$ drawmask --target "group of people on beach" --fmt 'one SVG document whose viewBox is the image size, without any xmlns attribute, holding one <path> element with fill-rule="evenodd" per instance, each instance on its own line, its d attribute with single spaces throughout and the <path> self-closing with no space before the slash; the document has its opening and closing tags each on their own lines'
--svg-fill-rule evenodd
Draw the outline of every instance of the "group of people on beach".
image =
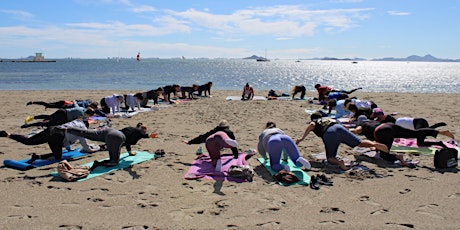
<svg viewBox="0 0 460 230">
<path fill-rule="evenodd" d="M 90 170 L 94 170 L 96 167 L 103 166 L 111 167 L 118 164 L 122 147 L 125 146 L 129 155 L 135 155 L 136 151 L 132 151 L 131 146 L 136 144 L 141 138 L 158 138 L 158 133 L 147 133 L 147 127 L 141 123 L 138 124 L 134 127 L 126 127 L 120 130 L 112 128 L 110 122 L 106 122 L 104 126 L 93 129 L 89 129 L 89 119 L 95 115 L 103 117 L 112 118 L 119 112 L 124 111 L 133 111 L 137 108 L 139 110 L 143 107 L 148 107 L 149 100 L 153 100 L 156 105 L 158 102 L 158 98 L 163 96 L 163 100 L 172 103 L 170 95 L 172 94 L 181 98 L 191 98 L 195 95 L 200 96 L 203 94 L 207 96 L 211 94 L 212 81 L 202 85 L 181 86 L 177 84 L 169 85 L 145 92 L 141 92 L 130 94 L 115 94 L 104 97 L 98 103 L 89 99 L 72 101 L 62 100 L 53 102 L 35 101 L 28 101 L 25 106 L 36 105 L 43 105 L 46 109 L 51 108 L 58 109 L 50 114 L 27 116 L 24 123 L 20 128 L 39 127 L 44 127 L 44 129 L 30 135 L 14 134 L 9 133 L 4 130 L 0 131 L 0 137 L 6 137 L 26 145 L 38 145 L 47 143 L 51 150 L 51 154 L 38 155 L 34 153 L 26 163 L 30 164 L 39 159 L 46 159 L 50 158 L 61 159 L 64 149 L 71 150 L 71 145 L 79 142 L 82 146 L 81 152 L 91 153 L 101 150 L 107 150 L 109 154 L 109 159 L 101 162 L 94 161 L 93 165 Z M 105 143 L 98 146 L 92 146 L 87 143 L 86 139 Z M 36 122 L 30 123 L 35 120 L 41 120 Z"/>
<path fill-rule="evenodd" d="M 425 142 L 427 136 L 435 137 L 442 135 L 449 137 L 455 144 L 455 136 L 448 130 L 436 130 L 446 124 L 442 122 L 430 126 L 424 118 L 396 118 L 389 114 L 385 114 L 373 101 L 362 100 L 348 96 L 361 87 L 349 91 L 337 90 L 316 83 L 315 88 L 318 92 L 317 104 L 325 106 L 327 112 L 319 110 L 310 115 L 310 120 L 301 137 L 295 138 L 290 137 L 272 121 L 267 122 L 258 139 L 257 149 L 263 158 L 270 161 L 270 168 L 276 172 L 291 169 L 281 163 L 283 151 L 297 166 L 311 169 L 310 161 L 301 156 L 298 146 L 311 132 L 321 138 L 324 144 L 327 162 L 338 167 L 343 170 L 347 170 L 351 167 L 337 157 L 340 144 L 344 144 L 350 147 L 359 147 L 372 148 L 379 152 L 381 158 L 390 162 L 399 161 L 400 166 L 415 167 L 412 163 L 406 162 L 402 155 L 394 155 L 390 151 L 395 138 L 416 138 L 419 146 L 435 145 L 443 146 L 443 142 Z M 6 137 L 26 145 L 36 145 L 48 143 L 52 153 L 43 155 L 33 154 L 31 158 L 27 163 L 32 163 L 38 159 L 44 159 L 52 157 L 60 160 L 64 148 L 70 150 L 70 146 L 78 140 L 82 147 L 81 152 L 94 152 L 101 149 L 92 147 L 85 141 L 87 139 L 104 143 L 101 150 L 107 150 L 109 154 L 109 160 L 101 161 L 95 161 L 91 170 L 100 166 L 110 167 L 119 164 L 121 149 L 124 145 L 131 156 L 137 154 L 130 148 L 143 138 L 158 138 L 158 133 L 147 134 L 147 127 L 140 123 L 133 127 L 126 127 L 120 130 L 108 126 L 89 129 L 89 118 L 97 114 L 104 114 L 109 117 L 120 111 L 124 101 L 126 110 L 145 107 L 150 99 L 158 104 L 158 97 L 162 96 L 164 101 L 171 101 L 170 94 L 184 98 L 191 97 L 198 91 L 197 95 L 210 95 L 212 81 L 200 86 L 194 85 L 187 87 L 182 87 L 176 84 L 158 88 L 147 92 L 122 95 L 115 94 L 102 98 L 99 104 L 90 100 L 61 101 L 53 102 L 31 101 L 25 105 L 41 105 L 47 108 L 57 108 L 55 112 L 49 115 L 28 116 L 21 128 L 37 126 L 46 127 L 40 133 L 29 135 L 11 134 L 5 131 L 0 131 L 0 137 Z M 222 148 L 230 148 L 234 157 L 238 157 L 238 145 L 235 135 L 226 120 L 222 120 L 218 125 L 211 130 L 192 139 L 181 141 L 187 144 L 199 144 L 204 143 L 216 171 L 222 171 L 221 153 Z M 250 100 L 254 95 L 254 89 L 247 83 L 243 90 L 242 100 Z M 300 91 L 302 100 L 305 95 L 306 87 L 297 84 L 291 92 L 292 99 Z M 33 123 L 29 122 L 39 119 L 43 120 Z M 362 134 L 366 139 L 357 136 Z"/>
</svg>

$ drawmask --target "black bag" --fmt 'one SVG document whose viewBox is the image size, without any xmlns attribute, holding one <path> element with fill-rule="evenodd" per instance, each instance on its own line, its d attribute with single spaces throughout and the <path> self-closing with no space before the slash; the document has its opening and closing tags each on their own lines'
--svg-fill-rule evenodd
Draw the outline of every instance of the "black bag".
<svg viewBox="0 0 460 230">
<path fill-rule="evenodd" d="M 456 149 L 452 148 L 442 148 L 444 149 L 436 150 L 434 158 L 434 164 L 435 168 L 441 169 L 446 168 L 453 168 L 458 166 L 458 152 Z"/>
</svg>

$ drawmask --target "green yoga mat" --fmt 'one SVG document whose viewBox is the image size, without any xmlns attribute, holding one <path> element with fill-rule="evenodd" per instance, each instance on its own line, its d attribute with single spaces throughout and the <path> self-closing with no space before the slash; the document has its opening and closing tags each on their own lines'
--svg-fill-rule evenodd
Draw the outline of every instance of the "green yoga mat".
<svg viewBox="0 0 460 230">
<path fill-rule="evenodd" d="M 289 184 L 287 183 L 278 182 L 280 185 L 287 186 L 298 184 L 301 185 L 309 185 L 310 181 L 310 176 L 304 171 L 299 167 L 294 164 L 289 158 L 287 161 L 283 161 L 282 164 L 285 165 L 287 164 L 290 168 L 291 172 L 295 174 L 301 180 L 297 182 Z M 257 160 L 269 171 L 271 175 L 275 175 L 277 173 L 270 168 L 270 163 L 269 159 L 265 160 L 264 158 L 258 158 Z"/>
<path fill-rule="evenodd" d="M 124 168 L 128 167 L 131 165 L 137 164 L 151 159 L 156 157 L 156 155 L 148 152 L 139 151 L 135 151 L 138 153 L 134 156 L 129 156 L 129 154 L 128 153 L 124 153 L 120 155 L 120 160 L 118 165 L 111 167 L 98 167 L 89 174 L 88 177 L 77 180 L 78 182 L 83 181 L 99 176 Z M 87 166 L 91 167 L 93 165 L 93 161 L 89 163 L 84 164 L 81 166 Z M 57 172 L 52 172 L 51 175 L 55 176 L 59 176 Z M 105 158 L 107 159 L 98 160 L 98 161 L 107 160 L 110 158 Z"/>
<path fill-rule="evenodd" d="M 436 151 L 436 148 L 418 147 L 397 146 L 395 146 L 393 145 L 390 151 L 395 152 L 404 152 L 409 153 L 434 155 Z"/>
</svg>

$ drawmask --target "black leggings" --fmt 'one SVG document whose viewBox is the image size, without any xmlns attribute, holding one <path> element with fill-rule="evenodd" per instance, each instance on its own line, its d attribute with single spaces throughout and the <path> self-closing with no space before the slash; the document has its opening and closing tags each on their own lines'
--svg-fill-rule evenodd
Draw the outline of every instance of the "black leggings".
<svg viewBox="0 0 460 230">
<path fill-rule="evenodd" d="M 39 158 L 45 159 L 54 156 L 55 159 L 61 159 L 62 156 L 63 142 L 65 135 L 64 131 L 58 129 L 54 127 L 49 127 L 41 132 L 34 135 L 30 137 L 22 135 L 16 134 L 11 134 L 9 138 L 26 145 L 39 145 L 47 142 L 52 152 L 51 154 L 44 154 Z"/>
<path fill-rule="evenodd" d="M 34 119 L 41 119 L 45 120 L 45 121 L 33 123 L 25 125 L 22 126 L 24 127 L 37 126 L 45 126 L 47 127 L 61 125 L 67 122 L 68 122 L 67 117 L 67 110 L 65 109 L 58 109 L 56 112 L 50 115 L 40 115 L 34 116 Z"/>
<path fill-rule="evenodd" d="M 107 106 L 107 104 L 105 100 L 105 98 L 102 98 L 100 101 L 101 111 L 106 114 L 110 114 L 111 110 L 111 108 Z"/>
<path fill-rule="evenodd" d="M 438 143 L 432 142 L 425 142 L 425 137 L 430 136 L 436 138 L 439 132 L 439 131 L 434 129 L 428 128 L 423 128 L 416 130 L 412 130 L 404 128 L 393 123 L 383 123 L 375 129 L 374 134 L 375 140 L 380 143 L 385 144 L 390 151 L 393 142 L 395 138 L 417 138 L 417 144 L 420 146 L 429 146 Z M 396 159 L 396 155 L 384 152 L 380 152 L 380 157 L 388 161 L 394 162 Z"/>
<path fill-rule="evenodd" d="M 300 98 L 303 99 L 304 99 L 306 93 L 306 89 L 307 88 L 303 87 L 293 93 L 292 97 L 293 99 L 298 92 L 299 92 L 301 93 Z"/>
</svg>

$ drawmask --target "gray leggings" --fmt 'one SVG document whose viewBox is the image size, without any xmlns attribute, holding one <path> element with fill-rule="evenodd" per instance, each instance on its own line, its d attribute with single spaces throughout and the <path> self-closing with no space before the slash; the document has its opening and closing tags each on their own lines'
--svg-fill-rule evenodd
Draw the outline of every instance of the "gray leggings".
<svg viewBox="0 0 460 230">
<path fill-rule="evenodd" d="M 118 165 L 120 157 L 121 148 L 124 143 L 126 139 L 125 135 L 120 131 L 112 128 L 107 128 L 100 130 L 87 130 L 72 128 L 71 130 L 70 127 L 67 131 L 72 134 L 86 138 L 90 140 L 104 142 L 106 143 L 109 154 L 109 160 L 103 161 L 101 162 L 103 166 L 111 166 Z"/>
</svg>

